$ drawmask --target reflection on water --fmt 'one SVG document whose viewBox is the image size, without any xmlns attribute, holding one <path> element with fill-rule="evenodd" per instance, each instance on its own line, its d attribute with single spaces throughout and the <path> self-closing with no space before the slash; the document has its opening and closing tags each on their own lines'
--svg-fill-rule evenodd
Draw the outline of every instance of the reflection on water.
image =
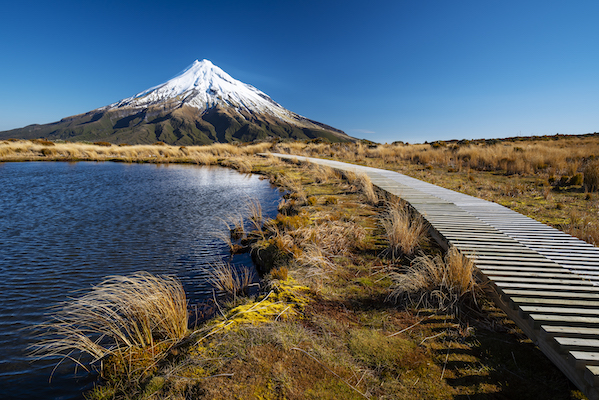
<svg viewBox="0 0 599 400">
<path fill-rule="evenodd" d="M 175 165 L 151 165 L 108 163 L 53 163 L 31 162 L 0 164 L 0 383 L 2 398 L 27 399 L 78 398 L 82 389 L 89 388 L 92 383 L 84 373 L 76 377 L 72 368 L 60 368 L 48 383 L 51 367 L 48 361 L 31 362 L 27 355 L 27 348 L 33 341 L 32 332 L 24 329 L 43 320 L 50 307 L 101 281 L 106 275 L 125 274 L 143 270 L 156 274 L 176 275 L 182 280 L 191 303 L 199 302 L 212 292 L 204 281 L 205 270 L 210 264 L 227 256 L 227 247 L 212 235 L 216 231 L 225 231 L 225 226 L 221 220 L 227 213 L 242 211 L 248 198 L 260 199 L 265 214 L 274 216 L 279 198 L 278 192 L 256 176 L 245 176 L 229 169 Z M 248 265 L 252 262 L 246 256 L 232 261 Z"/>
</svg>

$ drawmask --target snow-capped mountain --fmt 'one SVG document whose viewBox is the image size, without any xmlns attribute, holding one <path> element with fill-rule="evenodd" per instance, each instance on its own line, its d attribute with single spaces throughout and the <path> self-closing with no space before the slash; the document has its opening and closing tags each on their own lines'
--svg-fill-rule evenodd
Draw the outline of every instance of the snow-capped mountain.
<svg viewBox="0 0 599 400">
<path fill-rule="evenodd" d="M 176 77 L 162 84 L 144 91 L 132 97 L 124 99 L 107 107 L 109 109 L 113 109 L 126 107 L 141 108 L 172 101 L 176 102 L 179 106 L 185 105 L 204 110 L 220 105 L 226 105 L 232 107 L 236 110 L 242 110 L 252 113 L 265 113 L 286 120 L 295 115 L 275 102 L 266 94 L 252 86 L 244 83 L 233 78 L 221 69 L 208 60 L 196 61 Z"/>
<path fill-rule="evenodd" d="M 203 144 L 213 142 L 249 141 L 274 137 L 298 139 L 325 138 L 332 141 L 354 140 L 341 131 L 291 112 L 272 100 L 268 95 L 252 86 L 235 79 L 208 60 L 196 61 L 177 76 L 162 84 L 146 90 L 136 95 L 84 114 L 66 118 L 56 123 L 45 125 L 33 125 L 20 129 L 0 133 L 0 137 L 21 137 L 25 138 L 44 137 L 52 139 L 79 140 L 99 140 L 117 143 L 150 143 L 158 141 L 174 144 Z"/>
</svg>

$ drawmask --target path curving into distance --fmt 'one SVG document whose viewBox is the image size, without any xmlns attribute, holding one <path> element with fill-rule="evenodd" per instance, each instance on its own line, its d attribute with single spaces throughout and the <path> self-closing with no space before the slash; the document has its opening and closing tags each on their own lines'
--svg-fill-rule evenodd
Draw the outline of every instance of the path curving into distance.
<svg viewBox="0 0 599 400">
<path fill-rule="evenodd" d="M 275 153 L 269 153 L 276 157 L 306 161 L 340 170 L 365 173 L 377 187 L 406 201 L 429 222 L 431 235 L 443 247 L 453 246 L 475 262 L 481 279 L 494 289 L 495 302 L 513 320 L 590 400 L 599 400 L 599 248 L 498 204 L 437 186 L 396 172 L 323 159 Z"/>
</svg>

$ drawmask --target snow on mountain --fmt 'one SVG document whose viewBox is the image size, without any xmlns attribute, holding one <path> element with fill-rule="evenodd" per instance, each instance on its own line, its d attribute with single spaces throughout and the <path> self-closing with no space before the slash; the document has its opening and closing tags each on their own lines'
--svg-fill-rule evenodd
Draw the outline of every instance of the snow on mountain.
<svg viewBox="0 0 599 400">
<path fill-rule="evenodd" d="M 146 108 L 153 105 L 164 103 L 172 103 L 176 106 L 184 105 L 196 108 L 200 110 L 206 110 L 219 105 L 231 107 L 239 112 L 244 110 L 252 114 L 268 114 L 282 120 L 296 124 L 304 118 L 286 109 L 271 99 L 268 95 L 252 86 L 235 79 L 208 60 L 197 60 L 179 75 L 164 83 L 144 91 L 136 95 L 105 107 L 106 111 L 122 108 Z"/>
<path fill-rule="evenodd" d="M 196 61 L 176 77 L 162 84 L 120 101 L 85 113 L 68 117 L 51 124 L 35 125 L 0 133 L 0 138 L 36 138 L 43 137 L 54 140 L 67 140 L 102 141 L 133 144 L 161 142 L 179 145 L 209 144 L 215 142 L 248 142 L 277 137 L 283 139 L 299 140 L 324 139 L 334 142 L 355 140 L 344 132 L 322 123 L 308 119 L 284 108 L 258 89 L 235 79 L 207 60 Z"/>
</svg>

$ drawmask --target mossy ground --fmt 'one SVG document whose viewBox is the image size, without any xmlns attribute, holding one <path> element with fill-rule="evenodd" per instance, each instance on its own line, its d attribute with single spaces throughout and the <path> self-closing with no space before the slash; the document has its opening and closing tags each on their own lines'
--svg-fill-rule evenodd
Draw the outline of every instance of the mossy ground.
<svg viewBox="0 0 599 400">
<path fill-rule="evenodd" d="M 352 251 L 334 256 L 334 267 L 318 275 L 307 274 L 307 268 L 296 261 L 296 254 L 284 258 L 286 265 L 278 265 L 266 278 L 267 285 L 256 298 L 234 300 L 221 306 L 221 316 L 203 324 L 147 377 L 128 387 L 115 377 L 87 395 L 91 398 L 172 399 L 195 398 L 218 399 L 502 399 L 576 399 L 581 397 L 565 376 L 530 342 L 506 316 L 484 297 L 479 298 L 480 309 L 462 312 L 458 317 L 432 310 L 412 309 L 386 301 L 392 282 L 387 272 L 410 260 L 393 261 L 381 256 L 387 245 L 377 218 L 383 209 L 368 204 L 362 194 L 346 182 L 335 176 L 317 180 L 310 166 L 274 163 L 270 160 L 254 161 L 253 171 L 269 176 L 275 182 L 282 176 L 301 184 L 302 195 L 287 196 L 296 202 L 273 222 L 277 229 L 290 231 L 313 226 L 324 220 L 351 221 L 366 232 Z M 428 254 L 441 252 L 432 241 L 420 249 Z M 297 254 L 304 251 L 298 244 Z"/>
</svg>

